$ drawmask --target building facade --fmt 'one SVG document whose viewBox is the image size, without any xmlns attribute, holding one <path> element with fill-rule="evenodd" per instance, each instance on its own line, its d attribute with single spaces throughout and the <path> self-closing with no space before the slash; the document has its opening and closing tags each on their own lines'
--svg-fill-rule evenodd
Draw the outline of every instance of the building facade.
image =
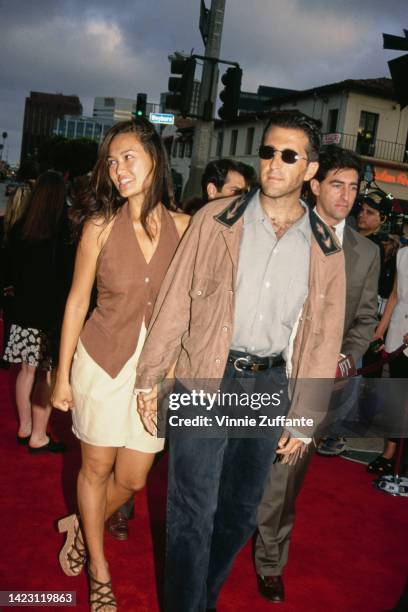
<svg viewBox="0 0 408 612">
<path fill-rule="evenodd" d="M 130 120 L 136 111 L 136 99 L 132 99 L 116 97 L 95 97 L 94 101 L 93 118 L 102 121 L 111 121 L 112 123 L 124 120 Z"/>
<path fill-rule="evenodd" d="M 20 161 L 30 156 L 36 156 L 39 148 L 42 144 L 53 132 L 56 120 L 67 115 L 77 116 L 82 114 L 82 106 L 77 96 L 68 96 L 61 94 L 53 94 L 41 92 L 30 92 L 30 96 L 26 98 L 25 105 L 22 142 Z"/>
<path fill-rule="evenodd" d="M 111 124 L 124 120 L 128 120 L 135 116 L 136 112 L 136 98 L 132 99 L 117 97 L 97 97 L 94 99 L 93 118 L 101 122 L 107 122 L 111 121 Z M 146 114 L 148 119 L 150 112 L 160 112 L 161 108 L 160 104 L 149 102 L 146 103 Z"/>
<path fill-rule="evenodd" d="M 188 179 L 190 172 L 194 131 L 194 122 L 188 118 L 184 119 L 180 117 L 176 117 L 174 125 L 166 126 L 162 132 L 161 136 L 163 140 L 173 174 L 173 181 L 177 180 L 178 186 L 178 191 L 182 191 Z"/>
<path fill-rule="evenodd" d="M 101 142 L 106 133 L 114 123 L 111 119 L 97 119 L 90 117 L 65 115 L 63 118 L 56 120 L 53 134 L 72 140 L 73 139 L 86 138 L 91 139 L 99 143 Z"/>
</svg>

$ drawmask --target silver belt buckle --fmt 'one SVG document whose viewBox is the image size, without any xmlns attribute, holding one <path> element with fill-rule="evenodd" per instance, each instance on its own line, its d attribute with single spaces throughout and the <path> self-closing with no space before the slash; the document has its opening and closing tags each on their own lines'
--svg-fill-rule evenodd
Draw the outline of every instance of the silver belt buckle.
<svg viewBox="0 0 408 612">
<path fill-rule="evenodd" d="M 244 371 L 243 368 L 237 366 L 237 363 L 241 361 L 243 361 L 247 363 L 249 363 L 249 361 L 248 357 L 239 357 L 234 361 L 233 365 L 236 370 L 240 372 Z"/>
</svg>

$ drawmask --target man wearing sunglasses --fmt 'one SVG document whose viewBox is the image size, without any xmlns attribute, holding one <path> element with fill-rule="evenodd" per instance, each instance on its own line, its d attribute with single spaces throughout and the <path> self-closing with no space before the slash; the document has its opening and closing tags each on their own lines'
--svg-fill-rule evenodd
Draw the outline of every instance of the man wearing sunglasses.
<svg viewBox="0 0 408 612">
<path fill-rule="evenodd" d="M 377 324 L 377 288 L 380 269 L 379 248 L 347 225 L 345 220 L 352 208 L 357 196 L 362 172 L 362 163 L 355 153 L 333 145 L 321 150 L 319 157 L 319 170 L 309 184 L 315 199 L 315 212 L 326 224 L 334 228 L 337 237 L 343 247 L 346 267 L 346 309 L 343 341 L 340 359 L 347 358 L 350 363 L 358 363 L 368 347 Z M 272 602 L 282 602 L 284 598 L 284 587 L 282 575 L 287 562 L 290 539 L 295 517 L 295 503 L 314 450 L 310 448 L 295 465 L 273 463 L 263 498 L 258 510 L 258 532 L 255 545 L 255 562 L 260 594 Z M 343 390 L 341 400 L 336 401 L 336 416 L 348 409 L 353 402 L 354 382 L 358 384 L 358 379 L 353 379 Z"/>
<path fill-rule="evenodd" d="M 199 437 L 188 434 L 179 435 L 169 426 L 169 467 L 165 601 L 165 612 L 201 612 L 215 609 L 218 596 L 236 555 L 255 530 L 257 509 L 276 453 L 285 461 L 292 462 L 301 455 L 310 441 L 314 428 L 305 417 L 315 417 L 316 398 L 311 389 L 305 389 L 301 379 L 326 378 L 331 389 L 341 345 L 345 307 L 345 277 L 343 253 L 333 233 L 300 199 L 303 182 L 312 179 L 318 168 L 319 130 L 311 119 L 296 112 L 273 113 L 264 133 L 260 149 L 260 188 L 242 196 L 210 202 L 196 214 L 177 251 L 160 290 L 146 342 L 138 364 L 138 409 L 147 430 L 155 435 L 157 419 L 157 387 L 175 362 L 176 390 L 184 380 L 197 388 L 201 381 L 210 381 L 215 389 L 230 389 L 243 381 L 256 389 L 262 378 L 286 395 L 289 374 L 291 381 L 291 403 L 288 416 L 302 425 L 290 430 L 278 426 L 256 431 L 255 436 L 232 436 L 229 430 Z"/>
</svg>

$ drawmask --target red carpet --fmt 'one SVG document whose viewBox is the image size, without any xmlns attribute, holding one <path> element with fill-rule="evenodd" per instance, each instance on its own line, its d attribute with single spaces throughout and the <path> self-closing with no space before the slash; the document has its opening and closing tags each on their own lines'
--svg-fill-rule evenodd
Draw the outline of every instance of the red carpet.
<svg viewBox="0 0 408 612">
<path fill-rule="evenodd" d="M 324 459 L 317 457 L 313 462 L 298 504 L 298 519 L 294 533 L 289 564 L 285 577 L 287 602 L 278 608 L 283 612 L 380 612 L 394 607 L 403 588 L 407 572 L 408 499 L 390 497 L 373 489 L 370 477 L 360 465 L 339 459 Z M 78 445 L 70 433 L 69 415 L 55 411 L 52 423 L 53 432 L 69 441 L 69 452 L 64 456 L 30 456 L 25 447 L 18 447 L 15 441 L 16 423 L 13 405 L 12 375 L 0 370 L 1 488 L 1 513 L 0 590 L 75 590 L 77 594 L 77 611 L 87 610 L 87 586 L 85 576 L 70 578 L 63 576 L 56 560 L 63 537 L 54 530 L 53 521 L 75 508 L 75 481 L 79 460 Z M 152 471 L 147 490 L 136 497 L 136 519 L 131 522 L 131 532 L 129 541 L 120 543 L 107 538 L 107 551 L 120 612 L 159 612 L 157 584 L 161 584 L 164 534 L 166 461 L 165 457 Z M 251 550 L 249 544 L 240 554 L 220 599 L 218 612 L 268 612 L 272 605 L 258 597 L 251 561 Z"/>
</svg>

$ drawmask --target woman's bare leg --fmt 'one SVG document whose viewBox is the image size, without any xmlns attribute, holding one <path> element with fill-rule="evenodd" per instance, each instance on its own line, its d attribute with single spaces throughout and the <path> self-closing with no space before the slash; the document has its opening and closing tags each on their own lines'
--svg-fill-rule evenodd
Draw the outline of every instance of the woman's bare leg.
<svg viewBox="0 0 408 612">
<path fill-rule="evenodd" d="M 38 372 L 36 379 L 34 389 L 32 395 L 32 432 L 30 442 L 30 447 L 37 448 L 47 444 L 49 439 L 46 432 L 52 409 L 50 402 L 51 386 L 51 371 L 43 372 Z"/>
<path fill-rule="evenodd" d="M 107 491 L 107 499 L 105 515 L 105 519 L 109 518 L 117 509 L 131 497 L 134 492 L 142 489 L 145 485 L 148 474 L 152 466 L 155 457 L 155 453 L 146 453 L 125 448 L 119 448 L 117 454 L 114 471 L 109 480 Z"/>
<path fill-rule="evenodd" d="M 16 400 L 19 422 L 18 436 L 25 437 L 31 435 L 33 423 L 32 423 L 31 400 L 31 394 L 34 383 L 36 371 L 36 367 L 23 363 L 16 379 Z"/>
<path fill-rule="evenodd" d="M 78 504 L 89 555 L 89 567 L 92 574 L 98 581 L 105 582 L 110 579 L 108 564 L 105 557 L 103 544 L 104 536 L 104 528 L 106 509 L 106 497 L 108 484 L 115 461 L 118 448 L 100 447 L 81 442 L 82 462 L 81 469 L 78 476 L 77 490 L 78 496 Z"/>
</svg>

